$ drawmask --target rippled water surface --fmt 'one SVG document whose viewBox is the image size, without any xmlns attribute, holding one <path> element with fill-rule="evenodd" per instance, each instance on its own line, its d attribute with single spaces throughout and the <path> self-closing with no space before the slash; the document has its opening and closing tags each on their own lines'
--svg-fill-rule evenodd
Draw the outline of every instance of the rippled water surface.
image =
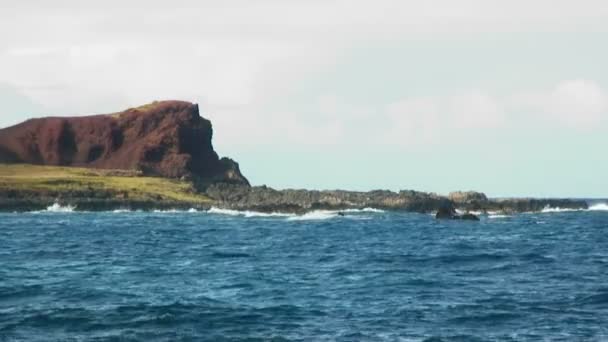
<svg viewBox="0 0 608 342">
<path fill-rule="evenodd" d="M 481 222 L 437 222 L 429 215 L 374 212 L 349 212 L 344 218 L 332 213 L 317 213 L 302 217 L 265 217 L 252 214 L 217 211 L 210 213 L 58 213 L 0 214 L 0 341 L 178 341 L 182 340 L 237 341 L 324 341 L 608 341 L 608 211 L 560 212 L 500 217 L 482 217 Z"/>
</svg>

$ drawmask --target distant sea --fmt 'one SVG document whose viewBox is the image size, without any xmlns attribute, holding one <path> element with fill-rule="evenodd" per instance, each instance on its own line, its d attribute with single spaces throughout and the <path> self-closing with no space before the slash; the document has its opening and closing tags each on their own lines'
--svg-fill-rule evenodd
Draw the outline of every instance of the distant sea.
<svg viewBox="0 0 608 342">
<path fill-rule="evenodd" d="M 213 209 L 207 212 L 129 212 L 81 213 L 68 207 L 52 206 L 47 211 L 21 214 L 0 214 L 0 341 L 588 341 L 608 341 L 608 204 L 594 201 L 592 210 L 578 211 L 547 210 L 543 212 L 513 215 L 482 215 L 481 222 L 437 221 L 429 214 L 395 213 L 371 209 L 346 211 L 344 217 L 333 211 L 320 211 L 299 216 Z"/>
</svg>

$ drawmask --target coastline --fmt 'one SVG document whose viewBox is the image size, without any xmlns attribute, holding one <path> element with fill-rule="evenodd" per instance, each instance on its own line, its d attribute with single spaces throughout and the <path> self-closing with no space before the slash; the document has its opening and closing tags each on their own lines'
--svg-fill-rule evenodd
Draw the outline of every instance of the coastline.
<svg viewBox="0 0 608 342">
<path fill-rule="evenodd" d="M 427 213 L 443 210 L 464 212 L 509 214 L 524 212 L 537 212 L 549 208 L 577 210 L 590 207 L 586 201 L 577 199 L 527 198 L 492 199 L 479 192 L 455 192 L 445 195 L 409 190 L 394 191 L 378 190 L 365 192 L 338 190 L 275 189 L 265 186 L 252 186 L 241 172 L 237 162 L 229 158 L 220 158 L 212 146 L 213 129 L 210 121 L 201 117 L 197 104 L 181 101 L 160 101 L 114 113 L 75 117 L 51 117 L 29 120 L 17 125 L 0 129 L 0 212 L 39 211 L 54 205 L 71 206 L 83 211 L 143 210 L 206 210 L 212 207 L 229 210 L 301 214 L 317 210 L 339 210 L 372 208 L 395 211 Z"/>
<path fill-rule="evenodd" d="M 318 210 L 342 210 L 372 208 L 389 211 L 431 213 L 446 207 L 465 212 L 508 214 L 528 212 L 539 212 L 548 208 L 579 210 L 589 209 L 587 201 L 577 199 L 523 198 L 492 199 L 479 192 L 457 192 L 444 196 L 438 194 L 407 190 L 397 192 L 382 190 L 363 192 L 340 190 L 323 191 L 299 189 L 278 190 L 265 186 L 251 186 L 239 184 L 217 183 L 201 187 L 190 181 L 151 177 L 120 171 L 26 165 L 0 165 L 0 212 L 26 212 L 43 210 L 56 204 L 67 207 L 74 207 L 76 211 L 90 211 L 139 210 L 143 211 L 166 210 L 208 210 L 212 208 L 269 213 L 303 214 Z"/>
</svg>

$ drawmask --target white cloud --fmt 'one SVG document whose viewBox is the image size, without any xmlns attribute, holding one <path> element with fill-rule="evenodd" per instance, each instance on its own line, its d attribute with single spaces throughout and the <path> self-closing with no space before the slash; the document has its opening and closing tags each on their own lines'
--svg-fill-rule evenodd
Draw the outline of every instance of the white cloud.
<svg viewBox="0 0 608 342">
<path fill-rule="evenodd" d="M 505 121 L 505 114 L 502 105 L 499 100 L 479 90 L 471 90 L 456 95 L 418 98 L 408 98 L 388 105 L 386 111 L 390 125 L 389 133 L 385 137 L 390 144 L 412 145 L 425 144 L 437 144 L 455 139 L 461 139 L 468 136 L 476 136 L 476 132 L 500 127 Z"/>
<path fill-rule="evenodd" d="M 19 91 L 54 114 L 72 114 L 113 111 L 159 99 L 174 98 L 200 102 L 203 110 L 233 143 L 270 142 L 285 138 L 295 143 L 337 144 L 388 141 L 416 144 L 443 142 L 461 132 L 497 128 L 508 122 L 511 103 L 484 90 L 451 89 L 451 94 L 402 95 L 398 98 L 365 104 L 332 95 L 333 89 L 320 89 L 309 98 L 320 101 L 315 108 L 290 105 L 293 89 L 313 74 L 322 74 L 338 62 L 349 62 L 348 48 L 372 41 L 393 41 L 398 45 L 413 39 L 462 39 L 478 33 L 541 31 L 572 32 L 608 30 L 608 9 L 603 0 L 581 0 L 576 2 L 563 0 L 458 0 L 407 1 L 403 0 L 362 1 L 331 0 L 327 1 L 180 1 L 169 3 L 163 1 L 129 2 L 114 0 L 96 3 L 59 0 L 48 4 L 44 2 L 4 1 L 0 5 L 0 81 L 15 85 Z M 567 125 L 590 125 L 603 117 L 606 104 L 606 93 L 593 83 L 578 81 L 559 85 L 553 91 L 531 96 L 524 109 L 552 113 Z M 377 61 L 369 61 L 363 68 L 375 69 Z M 307 139 L 312 133 L 317 139 Z M 279 101 L 286 104 L 274 106 Z"/>
<path fill-rule="evenodd" d="M 608 92 L 600 86 L 597 82 L 590 80 L 579 79 L 577 80 L 568 80 L 560 82 L 551 89 L 543 91 L 533 91 L 516 94 L 513 98 L 513 103 L 521 108 L 525 108 L 526 110 L 539 116 L 546 121 L 552 121 L 572 128 L 581 129 L 592 129 L 598 124 L 608 119 Z"/>
<path fill-rule="evenodd" d="M 16 42 L 36 40 L 36 36 L 52 41 L 59 39 L 82 41 L 89 34 L 94 38 L 101 36 L 111 36 L 115 38 L 151 35 L 157 39 L 164 39 L 168 37 L 234 37 L 238 38 L 267 37 L 288 40 L 341 38 L 391 38 L 407 36 L 412 37 L 424 34 L 446 34 L 480 32 L 524 31 L 529 30 L 558 31 L 566 29 L 583 30 L 595 30 L 599 27 L 605 27 L 604 20 L 608 14 L 608 9 L 603 0 L 513 0 L 509 1 L 499 0 L 390 0 L 368 1 L 329 0 L 295 1 L 260 0 L 194 1 L 125 1 L 114 0 L 95 3 L 74 0 L 70 1 L 37 2 L 14 0 L 4 0 L 0 17 L 7 27 L 48 27 L 45 31 L 31 29 L 20 33 L 20 37 L 14 37 L 13 30 L 0 30 L 0 37 Z M 70 31 L 65 29 L 75 25 L 84 31 Z"/>
<path fill-rule="evenodd" d="M 502 106 L 497 99 L 479 90 L 472 90 L 456 96 L 452 96 L 449 100 L 447 111 L 450 120 L 453 127 L 464 129 L 470 128 L 475 129 L 486 129 L 498 127 L 505 122 L 505 114 Z"/>
<path fill-rule="evenodd" d="M 592 81 L 582 80 L 575 80 L 559 83 L 546 99 L 548 101 L 544 105 L 544 109 L 549 113 L 554 113 L 564 122 L 572 125 L 588 127 L 600 122 L 608 116 L 608 94 L 596 83 Z"/>
<path fill-rule="evenodd" d="M 387 132 L 383 137 L 384 143 L 400 145 L 412 145 L 425 144 L 437 142 L 441 137 L 440 127 L 442 114 L 440 109 L 441 105 L 435 98 L 414 98 L 412 99 L 405 99 L 388 105 L 385 112 L 389 120 L 389 128 Z"/>
</svg>

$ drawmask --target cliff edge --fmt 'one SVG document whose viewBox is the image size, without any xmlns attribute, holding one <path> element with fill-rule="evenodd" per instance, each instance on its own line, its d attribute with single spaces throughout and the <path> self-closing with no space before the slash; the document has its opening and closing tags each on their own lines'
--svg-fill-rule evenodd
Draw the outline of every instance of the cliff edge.
<svg viewBox="0 0 608 342">
<path fill-rule="evenodd" d="M 249 182 L 241 173 L 237 163 L 227 158 L 219 158 L 212 145 L 212 124 L 200 116 L 197 104 L 180 101 L 161 101 L 111 114 L 76 117 L 51 117 L 29 120 L 17 125 L 0 130 L 0 163 L 11 164 L 21 163 L 54 166 L 68 166 L 101 169 L 136 170 L 147 176 L 190 179 L 205 183 L 223 182 L 249 186 Z"/>
</svg>

